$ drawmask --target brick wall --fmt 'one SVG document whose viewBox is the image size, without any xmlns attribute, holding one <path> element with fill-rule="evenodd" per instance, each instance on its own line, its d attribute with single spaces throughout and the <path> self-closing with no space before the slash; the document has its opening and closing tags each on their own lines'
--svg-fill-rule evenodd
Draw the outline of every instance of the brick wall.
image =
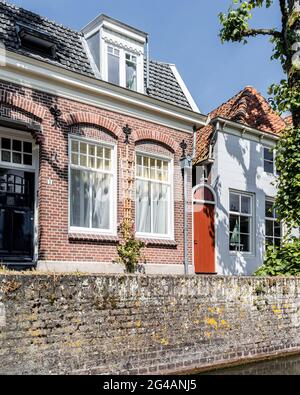
<svg viewBox="0 0 300 395">
<path fill-rule="evenodd" d="M 110 263 L 116 258 L 116 247 L 118 243 L 118 238 L 99 237 L 99 235 L 69 235 L 68 230 L 68 134 L 73 133 L 103 141 L 113 141 L 117 144 L 118 162 L 118 215 L 117 222 L 121 224 L 123 217 L 123 207 L 120 156 L 125 154 L 126 146 L 124 142 L 125 136 L 121 130 L 127 123 L 132 130 L 129 148 L 129 154 L 134 158 L 135 146 L 145 143 L 143 148 L 152 152 L 167 151 L 174 161 L 174 214 L 175 244 L 161 242 L 149 244 L 145 249 L 144 254 L 148 263 L 178 264 L 183 265 L 183 194 L 182 177 L 179 164 L 181 153 L 179 145 L 184 138 L 188 145 L 188 152 L 192 152 L 192 134 L 185 133 L 177 130 L 70 100 L 0 81 L 0 114 L 16 119 L 31 122 L 40 123 L 45 139 L 40 146 L 39 181 L 39 192 L 38 257 L 39 261 L 99 262 Z M 60 120 L 61 127 L 56 129 L 53 125 L 53 118 L 49 110 L 52 105 L 57 105 L 62 112 Z M 192 236 L 189 241 L 189 259 L 192 260 Z M 190 230 L 192 227 L 192 218 L 190 213 L 189 218 Z M 54 153 L 57 155 L 57 162 L 53 162 Z M 52 179 L 52 184 L 48 184 L 48 179 Z M 133 209 L 133 218 L 135 214 Z"/>
<path fill-rule="evenodd" d="M 0 279 L 0 374 L 69 373 L 83 374 L 124 373 L 162 373 L 187 370 L 256 357 L 291 351 L 300 350 L 300 279 L 294 278 L 265 279 L 244 277 L 170 276 L 87 276 L 9 275 L 1 274 Z"/>
</svg>

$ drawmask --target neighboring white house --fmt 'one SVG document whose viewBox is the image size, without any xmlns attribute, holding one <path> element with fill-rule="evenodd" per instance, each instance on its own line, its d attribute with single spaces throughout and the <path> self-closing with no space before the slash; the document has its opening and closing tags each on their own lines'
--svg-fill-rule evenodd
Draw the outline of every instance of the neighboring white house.
<svg viewBox="0 0 300 395">
<path fill-rule="evenodd" d="M 205 243 L 215 247 L 215 261 L 214 272 L 221 275 L 251 275 L 264 260 L 265 247 L 268 242 L 275 245 L 280 244 L 284 229 L 281 223 L 277 221 L 273 203 L 277 192 L 276 185 L 277 178 L 274 149 L 280 133 L 286 126 L 285 121 L 274 112 L 266 101 L 254 88 L 246 87 L 243 91 L 211 113 L 211 123 L 203 133 L 199 134 L 194 179 L 194 184 L 209 184 L 215 192 L 215 232 L 211 233 L 212 243 Z M 205 261 L 198 272 L 212 272 L 205 269 Z M 199 262 L 195 262 L 196 272 Z M 195 241 L 195 250 L 199 243 Z M 201 234 L 197 237 L 201 241 Z"/>
</svg>

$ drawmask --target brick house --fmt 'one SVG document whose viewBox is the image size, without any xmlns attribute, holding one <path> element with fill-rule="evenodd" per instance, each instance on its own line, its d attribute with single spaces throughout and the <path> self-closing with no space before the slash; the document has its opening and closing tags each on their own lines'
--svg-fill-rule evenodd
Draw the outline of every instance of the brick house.
<svg viewBox="0 0 300 395">
<path fill-rule="evenodd" d="M 137 237 L 145 242 L 146 273 L 183 273 L 184 264 L 192 264 L 192 233 L 184 244 L 184 225 L 192 228 L 192 213 L 184 214 L 184 186 L 181 167 L 182 147 L 186 153 L 192 154 L 195 132 L 205 125 L 206 117 L 200 113 L 188 90 L 174 65 L 149 60 L 147 34 L 104 15 L 97 17 L 81 31 L 77 32 L 18 7 L 0 1 L 0 136 L 0 262 L 14 266 L 35 266 L 42 270 L 122 273 L 123 267 L 115 263 L 117 246 L 120 242 L 119 225 L 125 218 L 133 218 Z M 191 176 L 187 177 L 187 189 L 192 190 Z"/>
<path fill-rule="evenodd" d="M 285 232 L 285 226 L 278 221 L 273 205 L 277 192 L 276 180 L 278 176 L 275 161 L 276 152 L 275 147 L 279 136 L 290 122 L 291 117 L 284 119 L 274 112 L 264 97 L 253 87 L 248 86 L 210 113 L 210 123 L 197 134 L 197 146 L 193 172 L 194 196 L 194 264 L 196 273 L 216 273 L 222 275 L 250 275 L 263 263 L 266 244 L 279 245 Z M 294 235 L 299 237 L 299 231 L 295 230 Z"/>
</svg>

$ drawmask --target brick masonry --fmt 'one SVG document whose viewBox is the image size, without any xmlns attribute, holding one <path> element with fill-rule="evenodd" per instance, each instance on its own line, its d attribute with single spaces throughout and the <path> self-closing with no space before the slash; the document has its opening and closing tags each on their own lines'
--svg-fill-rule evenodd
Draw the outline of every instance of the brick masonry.
<svg viewBox="0 0 300 395">
<path fill-rule="evenodd" d="M 0 374 L 111 374 L 118 373 L 129 374 L 164 373 L 196 369 L 256 357 L 300 350 L 300 278 L 269 278 L 184 276 L 83 276 L 23 275 L 1 274 L 0 282 Z"/>
<path fill-rule="evenodd" d="M 163 148 L 174 161 L 174 238 L 173 243 L 160 241 L 149 243 L 145 240 L 147 246 L 143 252 L 148 264 L 173 264 L 182 266 L 184 261 L 183 230 L 183 185 L 180 164 L 181 151 L 179 144 L 184 139 L 188 144 L 188 152 L 192 152 L 193 135 L 178 130 L 106 110 L 2 81 L 0 81 L 0 115 L 30 123 L 34 122 L 41 125 L 43 138 L 39 148 L 38 223 L 38 262 L 77 262 L 112 263 L 117 257 L 116 248 L 120 240 L 119 237 L 98 236 L 100 234 L 70 234 L 68 227 L 68 136 L 73 133 L 96 140 L 113 142 L 117 145 L 118 169 L 117 223 L 121 224 L 123 217 L 123 209 L 121 156 L 125 155 L 126 149 L 123 127 L 128 124 L 132 131 L 129 148 L 129 156 L 134 158 L 135 149 L 137 145 L 145 151 L 156 153 Z M 60 128 L 55 128 L 53 124 L 54 120 L 49 110 L 56 104 L 61 111 Z M 189 239 L 189 261 L 192 262 L 192 237 Z M 188 222 L 192 230 L 192 216 L 190 212 Z M 192 190 L 192 180 L 189 176 L 189 190 Z M 135 217 L 134 202 L 133 205 L 133 218 Z M 52 160 L 56 153 L 57 162 Z M 47 183 L 50 178 L 51 184 Z"/>
</svg>

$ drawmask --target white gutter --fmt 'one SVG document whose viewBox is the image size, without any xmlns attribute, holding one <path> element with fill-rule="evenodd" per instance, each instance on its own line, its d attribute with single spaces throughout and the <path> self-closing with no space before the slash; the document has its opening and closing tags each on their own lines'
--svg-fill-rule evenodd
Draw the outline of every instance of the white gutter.
<svg viewBox="0 0 300 395">
<path fill-rule="evenodd" d="M 228 120 L 225 118 L 219 117 L 215 117 L 211 122 L 212 125 L 214 125 L 218 122 L 223 125 L 222 126 L 222 130 L 224 130 L 224 127 L 229 126 L 233 127 L 233 128 L 241 130 L 242 134 L 242 135 L 246 132 L 257 136 L 261 139 L 267 139 L 274 140 L 276 141 L 280 139 L 280 137 L 274 134 L 265 132 L 259 130 L 240 123 Z"/>
</svg>

